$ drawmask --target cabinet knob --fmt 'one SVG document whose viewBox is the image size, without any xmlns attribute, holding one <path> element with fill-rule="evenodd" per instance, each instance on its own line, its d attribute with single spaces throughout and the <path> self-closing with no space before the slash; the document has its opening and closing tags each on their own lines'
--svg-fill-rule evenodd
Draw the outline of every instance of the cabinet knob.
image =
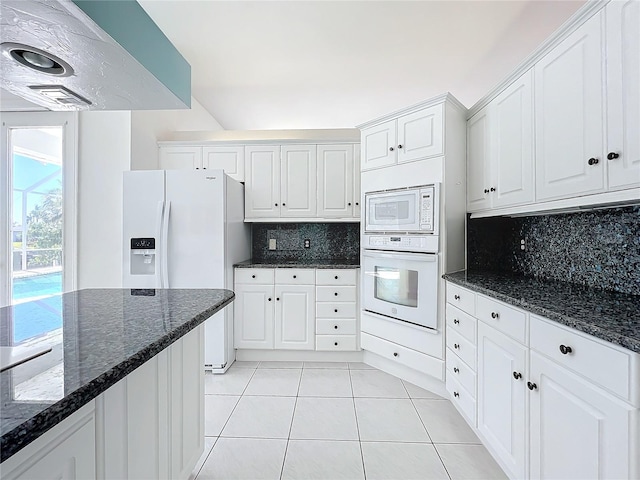
<svg viewBox="0 0 640 480">
<path fill-rule="evenodd" d="M 454 295 L 454 299 L 456 300 L 460 300 L 460 296 L 458 295 Z"/>
<path fill-rule="evenodd" d="M 460 345 L 456 343 L 454 343 L 454 349 L 460 349 Z"/>
<path fill-rule="evenodd" d="M 536 384 L 531 382 L 527 382 L 527 385 L 528 389 L 532 391 L 538 388 Z"/>
<path fill-rule="evenodd" d="M 286 206 L 286 205 L 283 201 L 282 206 Z"/>
<path fill-rule="evenodd" d="M 489 193 L 489 189 L 484 189 L 484 193 Z"/>
<path fill-rule="evenodd" d="M 458 324 L 461 322 L 457 319 L 455 319 L 453 320 L 454 324 Z"/>
<path fill-rule="evenodd" d="M 396 352 L 394 352 L 393 355 L 394 357 L 398 357 L 400 355 Z"/>
<path fill-rule="evenodd" d="M 389 151 L 394 151 L 394 148 L 393 147 L 389 147 Z"/>
<path fill-rule="evenodd" d="M 338 296 L 338 292 L 336 292 L 335 291 L 334 296 Z"/>
<path fill-rule="evenodd" d="M 588 164 L 591 165 L 595 165 L 599 163 L 599 160 L 596 158 L 591 158 L 588 160 Z"/>
<path fill-rule="evenodd" d="M 514 379 L 518 380 L 519 379 L 522 377 L 522 374 L 518 372 L 515 372 L 514 370 L 513 375 Z"/>
<path fill-rule="evenodd" d="M 337 313 L 338 313 L 338 309 L 334 309 L 334 312 Z"/>
<path fill-rule="evenodd" d="M 490 190 L 491 192 L 495 192 L 496 190 L 496 188 L 495 187 L 491 187 Z"/>
<path fill-rule="evenodd" d="M 610 152 L 609 154 L 608 152 L 607 159 L 609 160 L 613 160 L 619 158 L 620 155 L 618 153 L 614 152 Z"/>
<path fill-rule="evenodd" d="M 339 278 L 338 275 L 335 275 L 334 278 L 335 279 L 337 280 Z"/>
<path fill-rule="evenodd" d="M 199 167 L 196 167 L 196 170 L 199 170 Z"/>
<path fill-rule="evenodd" d="M 458 367 L 454 367 L 453 369 L 454 373 L 457 373 L 455 374 L 459 373 L 459 369 Z"/>
<path fill-rule="evenodd" d="M 293 278 L 296 279 L 297 277 L 297 275 L 293 275 Z"/>
<path fill-rule="evenodd" d="M 338 342 L 335 342 L 334 345 L 337 346 L 338 346 Z"/>
<path fill-rule="evenodd" d="M 570 346 L 560 345 L 559 348 L 560 352 L 565 355 L 572 353 L 572 349 Z"/>
<path fill-rule="evenodd" d="M 350 202 L 348 202 L 348 206 L 351 206 L 353 204 Z"/>
<path fill-rule="evenodd" d="M 205 167 L 203 167 L 203 169 L 208 169 Z"/>
<path fill-rule="evenodd" d="M 281 299 L 278 297 L 277 296 L 276 301 L 279 301 Z"/>
<path fill-rule="evenodd" d="M 270 302 L 273 300 L 270 298 L 268 298 L 268 301 Z"/>
<path fill-rule="evenodd" d="M 497 312 L 491 312 L 491 318 L 495 319 L 499 318 L 499 313 Z"/>
<path fill-rule="evenodd" d="M 334 325 L 334 329 L 338 329 L 338 325 Z"/>
<path fill-rule="evenodd" d="M 459 397 L 459 393 L 458 392 L 454 392 L 454 397 Z"/>
<path fill-rule="evenodd" d="M 278 205 L 278 203 L 275 203 L 276 208 Z"/>
<path fill-rule="evenodd" d="M 356 202 L 355 205 L 358 206 L 359 206 L 359 202 Z"/>
<path fill-rule="evenodd" d="M 403 147 L 403 145 L 399 144 L 398 147 L 398 149 L 402 149 Z"/>
<path fill-rule="evenodd" d="M 253 276 L 252 274 L 252 278 L 256 279 L 254 278 L 256 278 L 255 273 Z"/>
</svg>

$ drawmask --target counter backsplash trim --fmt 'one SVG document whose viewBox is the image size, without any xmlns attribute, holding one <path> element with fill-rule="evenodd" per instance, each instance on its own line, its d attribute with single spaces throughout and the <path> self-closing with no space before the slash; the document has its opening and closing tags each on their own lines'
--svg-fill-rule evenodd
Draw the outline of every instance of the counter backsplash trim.
<svg viewBox="0 0 640 480">
<path fill-rule="evenodd" d="M 640 295 L 640 207 L 636 206 L 586 212 L 517 218 L 495 217 L 468 220 L 468 271 L 487 271 L 522 274 L 528 276 L 571 282 L 592 287 L 636 295 Z M 524 239 L 524 250 L 520 247 Z"/>
<path fill-rule="evenodd" d="M 358 260 L 360 248 L 360 223 L 284 223 L 280 224 L 258 223 L 252 223 L 252 261 L 271 261 L 275 263 L 279 261 L 304 260 L 308 261 L 316 259 L 333 260 Z M 276 243 L 276 250 L 269 250 L 269 239 L 274 239 Z M 310 240 L 310 248 L 304 248 L 306 239 Z"/>
</svg>

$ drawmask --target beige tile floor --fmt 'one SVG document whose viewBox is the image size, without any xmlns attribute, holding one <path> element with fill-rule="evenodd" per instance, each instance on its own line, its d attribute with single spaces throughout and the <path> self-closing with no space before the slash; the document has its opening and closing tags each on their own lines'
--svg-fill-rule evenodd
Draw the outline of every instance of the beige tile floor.
<svg viewBox="0 0 640 480">
<path fill-rule="evenodd" d="M 236 362 L 225 375 L 205 375 L 205 451 L 191 477 L 198 480 L 229 479 L 396 479 L 400 480 L 419 479 L 505 479 L 505 475 L 449 401 L 416 386 L 361 363 L 244 362 Z"/>
</svg>

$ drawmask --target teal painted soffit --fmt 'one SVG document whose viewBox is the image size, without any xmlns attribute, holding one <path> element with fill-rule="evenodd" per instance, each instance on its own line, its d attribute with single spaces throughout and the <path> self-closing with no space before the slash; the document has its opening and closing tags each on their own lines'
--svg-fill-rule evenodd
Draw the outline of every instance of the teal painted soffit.
<svg viewBox="0 0 640 480">
<path fill-rule="evenodd" d="M 134 0 L 71 0 L 100 27 L 125 49 L 142 65 L 182 101 L 187 107 L 191 108 L 191 68 L 189 64 L 138 3 Z"/>
</svg>

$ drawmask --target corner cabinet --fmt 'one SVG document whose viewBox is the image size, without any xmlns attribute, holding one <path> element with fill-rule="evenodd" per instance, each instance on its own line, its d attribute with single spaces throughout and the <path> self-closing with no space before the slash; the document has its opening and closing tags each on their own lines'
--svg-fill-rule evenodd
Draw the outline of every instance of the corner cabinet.
<svg viewBox="0 0 640 480">
<path fill-rule="evenodd" d="M 607 479 L 611 478 L 632 479 L 640 472 L 640 459 L 633 449 L 640 444 L 640 355 L 618 346 L 521 310 L 486 296 L 447 282 L 447 387 L 453 403 L 476 431 L 487 448 L 510 478 L 552 479 L 571 478 Z M 472 338 L 477 338 L 477 357 L 470 358 L 468 351 L 475 345 Z M 471 368 L 477 364 L 477 403 L 474 399 L 475 375 Z"/>
</svg>

